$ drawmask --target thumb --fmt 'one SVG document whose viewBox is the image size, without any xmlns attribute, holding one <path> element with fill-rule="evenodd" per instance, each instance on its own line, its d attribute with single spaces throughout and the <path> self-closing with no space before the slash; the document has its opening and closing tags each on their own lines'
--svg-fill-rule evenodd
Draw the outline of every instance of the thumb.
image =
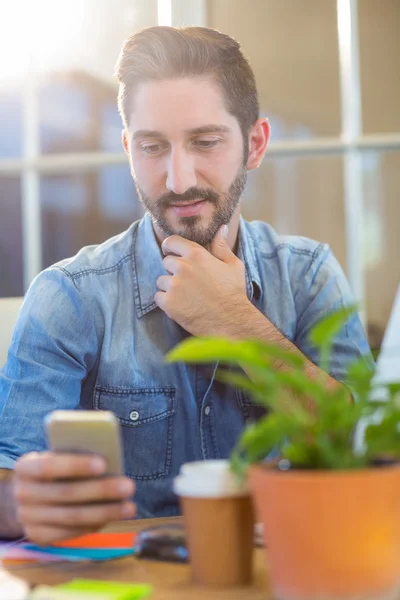
<svg viewBox="0 0 400 600">
<path fill-rule="evenodd" d="M 227 224 L 220 227 L 220 228 L 212 241 L 210 248 L 211 253 L 213 256 L 226 263 L 230 262 L 235 256 L 231 250 L 227 242 L 228 228 Z"/>
</svg>

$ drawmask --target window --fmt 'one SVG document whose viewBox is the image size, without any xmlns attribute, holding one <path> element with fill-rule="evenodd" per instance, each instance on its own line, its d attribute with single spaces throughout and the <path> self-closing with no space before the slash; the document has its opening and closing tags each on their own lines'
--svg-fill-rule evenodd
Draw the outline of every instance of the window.
<svg viewBox="0 0 400 600">
<path fill-rule="evenodd" d="M 140 218 L 143 212 L 127 165 L 104 166 L 94 171 L 43 176 L 40 181 L 40 194 L 42 225 L 42 242 L 43 266 L 47 267 L 55 262 L 74 255 L 84 246 L 101 243 L 111 237 L 120 233 L 129 227 L 132 222 Z"/>
<path fill-rule="evenodd" d="M 19 177 L 1 177 L 0 182 L 0 285 L 1 296 L 8 297 L 21 296 L 23 293 L 23 271 L 22 248 L 21 188 Z"/>
<path fill-rule="evenodd" d="M 340 101 L 338 47 L 335 0 L 302 0 L 298 3 L 294 0 L 253 0 L 245 4 L 242 0 L 210 0 L 209 25 L 226 33 L 239 40 L 254 70 L 260 95 L 260 108 L 263 115 L 269 118 L 271 125 L 271 141 L 286 139 L 293 140 L 340 134 Z"/>
<path fill-rule="evenodd" d="M 20 157 L 22 154 L 22 119 L 23 111 L 21 94 L 18 90 L 8 89 L 0 84 L 0 160 L 3 158 L 9 158 Z"/>
<path fill-rule="evenodd" d="M 400 132 L 400 83 L 399 79 L 400 35 L 400 3 L 396 0 L 362 0 L 358 2 L 359 10 L 360 69 L 361 79 L 363 129 L 365 133 L 387 133 Z"/>
<path fill-rule="evenodd" d="M 399 191 L 400 187 L 400 151 L 384 152 L 371 150 L 364 152 L 362 157 L 363 173 L 363 182 L 365 203 L 364 224 L 364 255 L 366 282 L 367 313 L 370 326 L 374 328 L 374 335 L 382 337 L 390 314 L 395 294 L 400 281 L 400 245 L 399 241 L 400 205 Z"/>
<path fill-rule="evenodd" d="M 329 244 L 340 263 L 346 269 L 346 229 L 345 225 L 343 177 L 343 161 L 341 156 L 290 156 L 266 158 L 260 168 L 250 173 L 243 204 L 243 215 L 249 219 L 259 219 L 269 222 L 282 234 L 301 235 Z"/>
</svg>

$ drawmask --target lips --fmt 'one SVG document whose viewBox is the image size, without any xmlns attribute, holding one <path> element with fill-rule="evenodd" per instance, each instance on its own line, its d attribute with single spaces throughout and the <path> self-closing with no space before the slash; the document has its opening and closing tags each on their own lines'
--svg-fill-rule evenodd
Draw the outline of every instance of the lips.
<svg viewBox="0 0 400 600">
<path fill-rule="evenodd" d="M 174 211 L 177 216 L 182 217 L 188 217 L 196 215 L 200 213 L 202 209 L 206 202 L 205 200 L 202 200 L 183 204 L 171 205 L 171 209 Z"/>
</svg>

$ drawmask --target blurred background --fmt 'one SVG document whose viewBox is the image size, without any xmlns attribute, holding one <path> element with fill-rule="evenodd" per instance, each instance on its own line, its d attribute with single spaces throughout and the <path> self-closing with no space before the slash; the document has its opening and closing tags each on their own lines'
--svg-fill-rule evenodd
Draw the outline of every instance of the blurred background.
<svg viewBox="0 0 400 600">
<path fill-rule="evenodd" d="M 251 173 L 243 204 L 244 217 L 269 221 L 280 233 L 299 234 L 329 243 L 347 274 L 357 300 L 362 303 L 364 320 L 372 347 L 379 348 L 400 276 L 400 0 L 185 0 L 12 0 L 0 0 L 0 297 L 22 296 L 37 272 L 59 260 L 75 254 L 82 246 L 101 242 L 125 229 L 143 214 L 121 146 L 121 125 L 116 106 L 117 85 L 112 73 L 123 40 L 139 28 L 158 24 L 203 25 L 222 30 L 239 40 L 254 69 L 258 84 L 262 115 L 271 119 L 272 139 L 263 167 Z"/>
</svg>

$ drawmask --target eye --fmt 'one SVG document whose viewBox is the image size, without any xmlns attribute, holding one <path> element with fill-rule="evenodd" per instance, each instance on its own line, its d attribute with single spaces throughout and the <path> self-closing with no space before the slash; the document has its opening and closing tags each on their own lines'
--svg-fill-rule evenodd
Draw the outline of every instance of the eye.
<svg viewBox="0 0 400 600">
<path fill-rule="evenodd" d="M 215 139 L 211 140 L 196 140 L 194 141 L 194 145 L 199 147 L 202 149 L 210 149 L 216 146 L 220 141 L 219 139 Z"/>
<path fill-rule="evenodd" d="M 160 144 L 145 144 L 140 146 L 141 149 L 144 153 L 153 155 L 159 153 L 164 149 L 164 145 Z"/>
</svg>

